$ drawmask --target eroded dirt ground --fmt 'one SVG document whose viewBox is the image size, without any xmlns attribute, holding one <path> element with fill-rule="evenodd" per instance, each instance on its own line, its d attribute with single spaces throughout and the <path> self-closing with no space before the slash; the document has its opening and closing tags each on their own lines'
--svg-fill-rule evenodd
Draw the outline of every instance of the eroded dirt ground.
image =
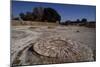
<svg viewBox="0 0 100 67">
<path fill-rule="evenodd" d="M 46 64 L 57 63 L 72 62 L 78 62 L 77 60 L 75 61 L 60 61 L 56 60 L 59 58 L 57 56 L 56 58 L 54 57 L 45 56 L 47 57 L 43 56 L 47 54 L 42 55 L 37 52 L 33 49 L 35 43 L 38 42 L 39 39 L 45 39 L 45 37 L 52 37 L 56 38 L 56 36 L 60 36 L 60 37 L 69 39 L 73 41 L 79 42 L 86 47 L 89 47 L 85 49 L 87 49 L 87 52 L 86 53 L 90 51 L 90 54 L 87 56 L 92 56 L 92 58 L 90 57 L 89 59 L 88 57 L 83 60 L 84 59 L 78 61 L 92 61 L 96 60 L 94 58 L 95 55 L 94 54 L 96 44 L 95 39 L 96 39 L 95 37 L 96 35 L 95 28 L 91 28 L 76 26 L 12 26 L 11 31 L 11 64 L 16 65 L 26 65 L 33 64 L 31 65 L 36 64 Z M 79 50 L 81 50 L 80 48 Z M 85 52 L 84 53 L 85 55 Z"/>
</svg>

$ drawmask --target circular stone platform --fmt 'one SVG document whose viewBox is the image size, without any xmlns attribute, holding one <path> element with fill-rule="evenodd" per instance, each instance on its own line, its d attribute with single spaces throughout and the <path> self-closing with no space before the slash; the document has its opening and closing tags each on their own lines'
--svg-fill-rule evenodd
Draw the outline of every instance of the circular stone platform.
<svg viewBox="0 0 100 67">
<path fill-rule="evenodd" d="M 71 62 L 80 61 L 89 61 L 93 60 L 93 54 L 90 48 L 89 48 L 83 44 L 75 41 L 69 40 L 65 38 L 55 37 L 49 37 L 51 38 L 47 37 L 49 38 L 40 38 L 33 47 L 34 50 L 39 54 L 43 56 L 51 57 L 58 58 L 57 61 L 59 59 L 63 61 L 73 61 Z"/>
</svg>

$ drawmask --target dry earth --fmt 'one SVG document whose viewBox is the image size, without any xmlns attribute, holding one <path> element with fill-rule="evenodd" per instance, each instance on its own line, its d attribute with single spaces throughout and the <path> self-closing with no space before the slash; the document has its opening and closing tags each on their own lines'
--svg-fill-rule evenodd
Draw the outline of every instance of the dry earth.
<svg viewBox="0 0 100 67">
<path fill-rule="evenodd" d="M 12 26 L 11 29 L 11 64 L 15 65 L 19 65 L 40 64 L 44 64 L 59 63 L 72 62 L 89 61 L 93 61 L 95 60 L 95 56 L 96 40 L 96 35 L 95 28 L 90 28 L 79 26 L 66 26 L 56 25 L 50 24 L 52 25 L 46 24 L 48 25 L 43 25 L 39 24 L 41 25 L 31 25 L 33 26 L 27 25 L 20 25 Z M 54 41 L 51 43 L 49 42 Z"/>
</svg>

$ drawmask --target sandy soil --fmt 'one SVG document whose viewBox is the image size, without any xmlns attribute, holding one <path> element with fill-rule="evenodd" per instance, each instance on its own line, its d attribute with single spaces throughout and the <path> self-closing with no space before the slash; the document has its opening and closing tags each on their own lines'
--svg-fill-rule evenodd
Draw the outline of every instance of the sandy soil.
<svg viewBox="0 0 100 67">
<path fill-rule="evenodd" d="M 36 64 L 41 64 L 41 62 L 39 60 L 38 54 L 36 57 L 35 54 L 37 53 L 34 53 L 32 54 L 27 51 L 27 50 L 31 50 L 32 49 L 28 49 L 40 38 L 48 37 L 50 33 L 51 36 L 55 36 L 58 35 L 72 40 L 78 42 L 83 43 L 81 44 L 85 45 L 94 51 L 95 50 L 96 40 L 96 35 L 95 28 L 91 28 L 76 26 L 62 26 L 59 25 L 55 26 L 12 26 L 11 31 L 11 64 L 21 65 Z M 29 58 L 31 56 L 33 55 L 33 59 L 35 60 L 32 60 L 30 63 L 27 58 Z M 28 56 L 26 58 L 26 55 L 30 55 Z"/>
</svg>

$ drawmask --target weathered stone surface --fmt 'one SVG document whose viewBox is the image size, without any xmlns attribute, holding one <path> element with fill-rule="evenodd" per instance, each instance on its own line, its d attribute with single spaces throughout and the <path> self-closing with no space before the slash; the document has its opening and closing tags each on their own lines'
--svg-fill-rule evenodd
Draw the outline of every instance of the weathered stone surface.
<svg viewBox="0 0 100 67">
<path fill-rule="evenodd" d="M 56 36 L 56 37 L 51 38 L 47 37 L 49 38 L 43 38 L 37 41 L 37 42 L 33 47 L 33 48 L 38 54 L 49 57 L 58 58 L 57 60 L 61 61 L 64 62 L 62 61 L 69 62 L 84 61 L 93 60 L 93 54 L 91 50 L 91 49 L 86 46 L 85 46 L 81 43 L 79 43 L 75 41 L 69 40 L 65 38 L 61 38 Z"/>
<path fill-rule="evenodd" d="M 48 26 L 50 27 L 46 26 L 13 26 L 11 32 L 12 32 L 11 39 L 12 37 L 11 46 L 11 64 L 16 66 L 17 65 L 28 65 L 45 64 L 52 64 L 57 63 L 55 64 L 62 63 L 77 62 L 84 61 L 82 62 L 89 61 L 94 61 L 95 59 L 95 51 L 94 52 L 94 53 L 91 51 L 95 50 L 95 34 L 95 29 L 91 28 L 79 27 L 68 26 L 70 27 L 54 26 L 56 27 Z M 77 30 L 82 31 L 80 32 L 76 32 Z"/>
</svg>

